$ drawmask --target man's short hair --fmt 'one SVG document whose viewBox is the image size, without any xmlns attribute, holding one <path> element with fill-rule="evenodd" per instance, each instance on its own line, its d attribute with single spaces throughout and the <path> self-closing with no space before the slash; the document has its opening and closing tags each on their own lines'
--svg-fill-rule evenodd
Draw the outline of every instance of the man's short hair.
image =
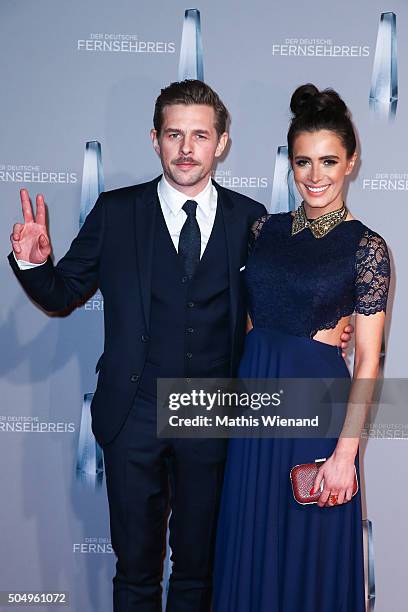
<svg viewBox="0 0 408 612">
<path fill-rule="evenodd" d="M 216 92 L 204 82 L 192 79 L 188 79 L 178 82 L 174 82 L 165 88 L 161 89 L 161 93 L 156 100 L 153 121 L 154 127 L 158 135 L 160 135 L 163 119 L 163 109 L 167 106 L 179 104 L 192 105 L 192 104 L 209 106 L 213 108 L 215 113 L 215 127 L 219 137 L 227 130 L 228 111 Z"/>
</svg>

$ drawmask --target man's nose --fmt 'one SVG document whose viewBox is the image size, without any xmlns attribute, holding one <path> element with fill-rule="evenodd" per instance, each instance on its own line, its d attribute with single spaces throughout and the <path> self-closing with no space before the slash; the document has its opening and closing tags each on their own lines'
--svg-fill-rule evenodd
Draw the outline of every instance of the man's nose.
<svg viewBox="0 0 408 612">
<path fill-rule="evenodd" d="M 181 143 L 181 147 L 180 150 L 182 154 L 187 155 L 191 153 L 192 151 L 192 139 L 189 135 L 185 135 Z"/>
</svg>

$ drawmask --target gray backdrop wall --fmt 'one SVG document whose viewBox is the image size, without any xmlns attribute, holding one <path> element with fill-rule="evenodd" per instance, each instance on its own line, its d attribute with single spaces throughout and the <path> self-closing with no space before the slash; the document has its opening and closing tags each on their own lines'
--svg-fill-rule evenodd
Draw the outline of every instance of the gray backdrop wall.
<svg viewBox="0 0 408 612">
<path fill-rule="evenodd" d="M 0 591 L 27 590 L 68 591 L 73 610 L 110 611 L 114 556 L 110 545 L 106 494 L 102 472 L 92 479 L 99 456 L 89 436 L 85 396 L 95 389 L 95 363 L 103 348 L 103 301 L 99 292 L 68 317 L 47 316 L 32 304 L 15 280 L 6 260 L 12 224 L 21 219 L 18 191 L 23 186 L 46 195 L 55 260 L 62 257 L 79 227 L 82 189 L 82 212 L 93 203 L 94 194 L 102 187 L 101 163 L 98 183 L 92 154 L 84 160 L 86 142 L 98 141 L 101 146 L 105 190 L 156 177 L 161 168 L 149 140 L 154 101 L 161 87 L 182 75 L 193 76 L 196 50 L 205 80 L 218 91 L 231 112 L 231 149 L 214 173 L 219 181 L 264 203 L 272 212 L 292 203 L 282 179 L 286 161 L 284 148 L 289 117 L 289 97 L 296 86 L 307 81 L 337 89 L 351 108 L 361 144 L 361 161 L 349 184 L 347 202 L 354 215 L 384 236 L 391 250 L 394 272 L 386 337 L 385 376 L 406 377 L 407 253 L 408 9 L 406 0 L 344 0 L 338 3 L 265 0 L 207 0 L 195 5 L 201 15 L 202 49 L 195 39 L 192 21 L 184 22 L 186 4 L 180 0 L 122 0 L 114 5 L 109 0 L 16 2 L 2 0 L 0 49 L 2 85 L 0 121 L 1 279 L 0 340 L 1 344 L 0 437 L 1 494 L 0 513 Z M 406 487 L 400 485 L 408 450 L 404 437 L 381 439 L 381 434 L 364 445 L 364 512 L 373 525 L 378 612 L 403 611 L 403 596 L 408 576 L 405 562 L 408 528 L 404 515 L 407 502 Z"/>
</svg>

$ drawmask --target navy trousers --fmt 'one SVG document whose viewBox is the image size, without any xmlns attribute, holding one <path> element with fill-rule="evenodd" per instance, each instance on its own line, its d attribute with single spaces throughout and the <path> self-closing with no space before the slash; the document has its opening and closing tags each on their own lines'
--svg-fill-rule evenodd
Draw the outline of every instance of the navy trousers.
<svg viewBox="0 0 408 612">
<path fill-rule="evenodd" d="M 122 429 L 114 440 L 104 447 L 104 456 L 109 507 L 112 546 L 117 556 L 116 574 L 113 580 L 114 612 L 157 612 L 161 610 L 161 579 L 168 513 L 171 509 L 170 528 L 170 542 L 173 563 L 166 608 L 166 612 L 209 612 L 211 604 L 213 560 L 216 528 L 226 452 L 226 440 L 158 439 L 156 433 L 156 401 L 154 396 L 140 391 Z"/>
</svg>

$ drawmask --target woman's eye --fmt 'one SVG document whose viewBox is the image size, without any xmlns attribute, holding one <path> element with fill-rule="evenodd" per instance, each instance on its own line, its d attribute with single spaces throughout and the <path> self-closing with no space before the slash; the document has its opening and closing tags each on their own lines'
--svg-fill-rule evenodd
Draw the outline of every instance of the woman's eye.
<svg viewBox="0 0 408 612">
<path fill-rule="evenodd" d="M 323 165 L 327 167 L 333 166 L 337 164 L 337 160 L 333 159 L 327 159 L 323 160 Z M 307 165 L 310 165 L 310 160 L 304 159 L 299 159 L 297 160 L 296 161 L 296 165 L 300 167 L 303 167 Z"/>
</svg>

